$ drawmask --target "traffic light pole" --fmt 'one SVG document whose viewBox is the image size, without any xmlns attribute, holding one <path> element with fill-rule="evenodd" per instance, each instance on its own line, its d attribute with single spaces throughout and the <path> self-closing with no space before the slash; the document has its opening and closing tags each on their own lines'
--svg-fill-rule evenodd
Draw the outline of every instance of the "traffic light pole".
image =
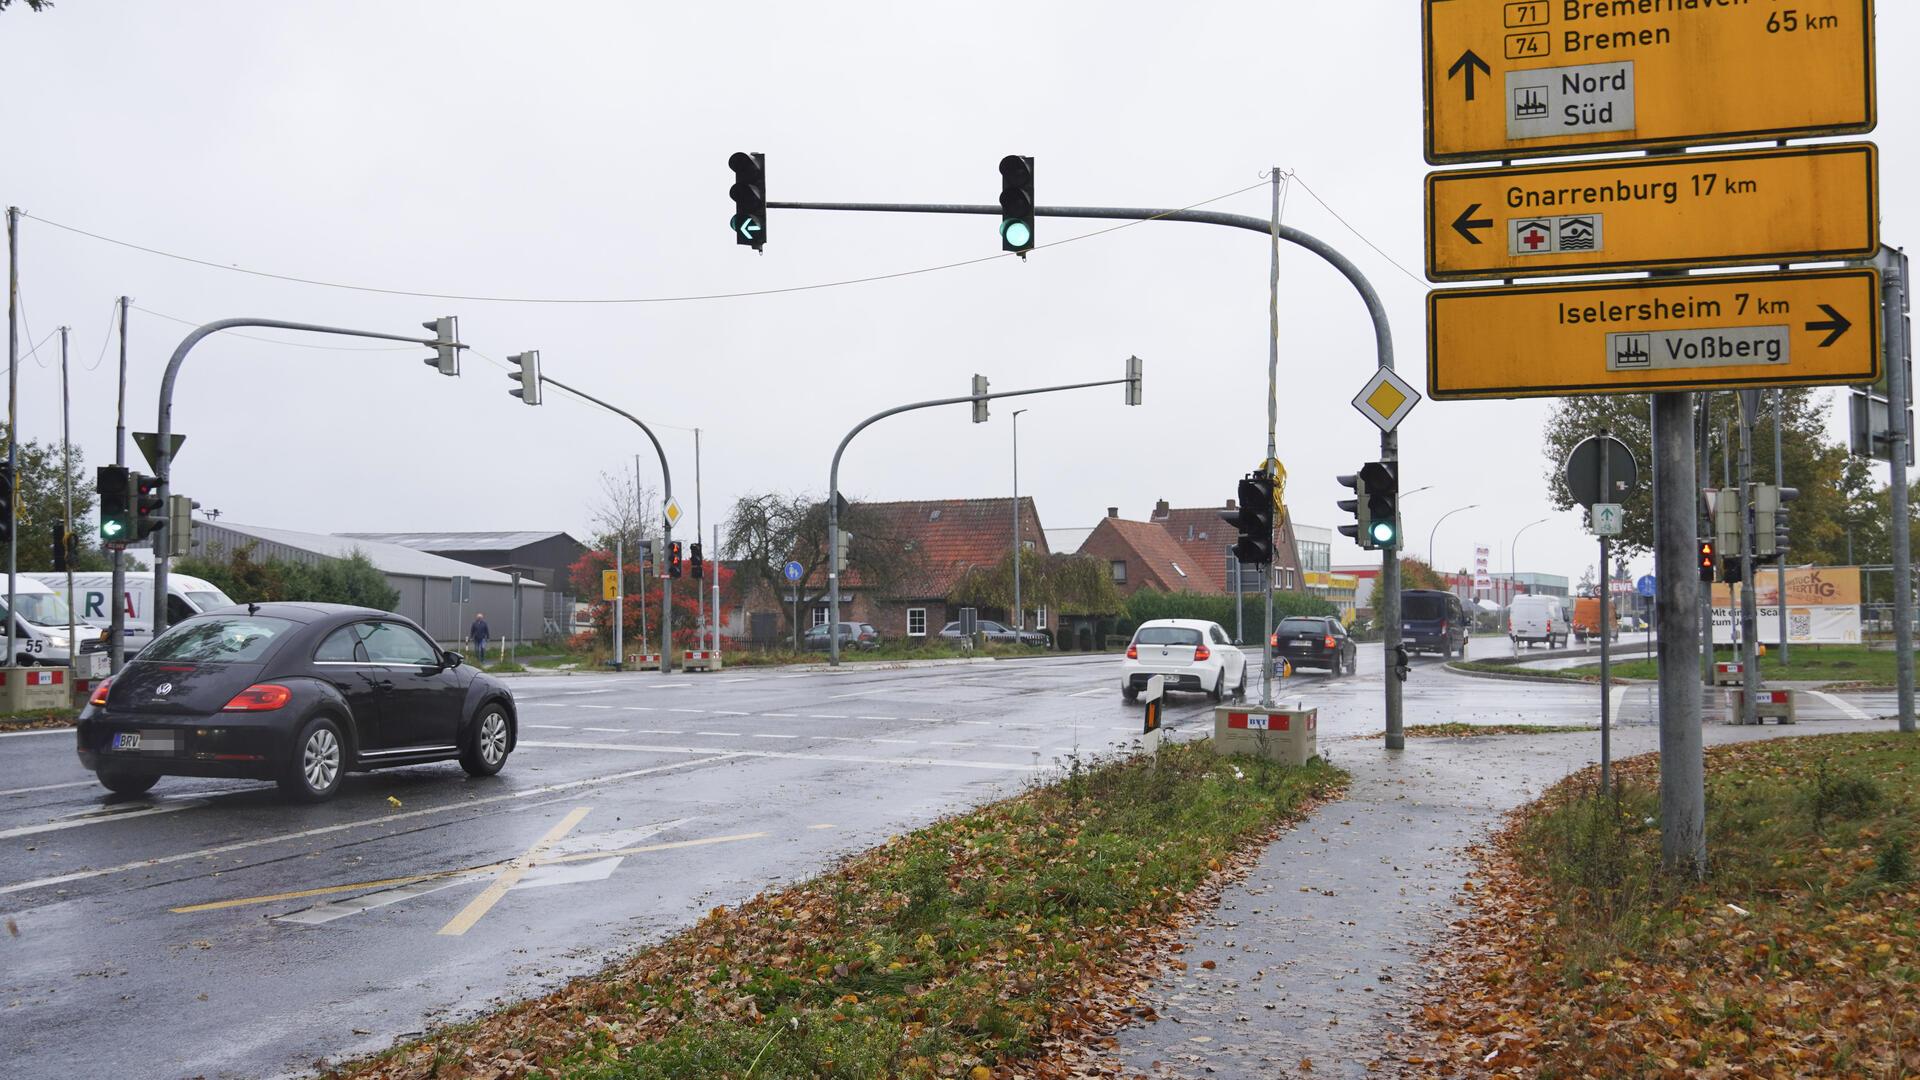
<svg viewBox="0 0 1920 1080">
<path fill-rule="evenodd" d="M 1775 537 L 1770 537 L 1775 546 L 1776 592 L 1776 606 L 1780 663 L 1784 667 L 1790 664 L 1790 656 L 1788 636 L 1787 597 L 1785 579 L 1786 546 L 1778 541 L 1780 515 L 1785 512 L 1785 503 L 1777 504 L 1775 515 Z M 1784 390 L 1776 388 L 1773 392 L 1773 419 L 1774 453 L 1773 484 L 1783 490 L 1787 487 L 1784 477 L 1783 454 L 1783 426 Z"/>
<path fill-rule="evenodd" d="M 1739 449 L 1737 483 L 1740 526 L 1741 605 L 1739 614 L 1742 641 L 1743 689 L 1740 722 L 1749 725 L 1757 723 L 1757 695 L 1759 687 L 1757 628 L 1756 536 L 1752 476 L 1752 431 L 1759 390 L 1742 390 L 1735 392 L 1738 403 L 1738 429 Z"/>
<path fill-rule="evenodd" d="M 1876 261 L 1882 273 L 1885 340 L 1884 358 L 1888 369 L 1890 428 L 1889 436 L 1891 521 L 1890 526 L 1894 584 L 1895 648 L 1898 724 L 1901 733 L 1916 732 L 1912 611 L 1911 534 L 1907 460 L 1914 433 L 1908 429 L 1907 417 L 1913 395 L 1907 364 L 1912 344 L 1907 341 L 1906 300 L 1911 294 L 1912 282 L 1906 279 L 1908 263 L 1903 253 L 1884 247 Z"/>
<path fill-rule="evenodd" d="M 673 499 L 670 469 L 661 444 L 650 428 L 635 416 L 606 402 L 548 376 L 543 371 L 540 375 L 540 382 L 557 388 L 627 419 L 646 435 L 656 452 L 661 466 L 663 479 L 663 505 L 671 503 Z M 664 674 L 672 670 L 672 641 L 671 632 L 672 576 L 664 573 L 661 577 L 662 584 L 661 663 L 660 671 Z M 665 565 L 671 543 L 672 523 L 663 519 L 662 549 L 655 554 L 656 568 Z M 616 664 L 624 664 L 624 657 L 616 657 Z M 644 583 L 642 594 L 644 600 Z"/>
<path fill-rule="evenodd" d="M 171 413 L 177 376 L 188 354 L 203 339 L 218 332 L 239 328 L 263 328 L 299 331 L 434 346 L 441 343 L 436 339 L 277 320 L 244 317 L 221 320 L 202 325 L 189 332 L 176 347 L 164 372 L 159 393 L 156 442 L 153 457 L 161 507 L 170 507 L 170 482 L 172 438 Z M 155 542 L 152 628 L 156 640 L 168 628 L 167 603 L 170 559 L 165 542 Z"/>
<path fill-rule="evenodd" d="M 124 662 L 125 622 L 125 556 L 123 544 L 115 544 L 112 553 L 111 604 L 112 608 L 109 636 L 109 674 L 118 674 Z M 115 464 L 124 468 L 126 433 L 127 313 L 130 299 L 123 295 L 119 300 L 119 372 L 118 381 Z"/>
<path fill-rule="evenodd" d="M 853 438 L 877 421 L 902 413 L 929 408 L 1131 383 L 1132 379 L 1122 378 L 1038 388 L 945 398 L 900 405 L 875 414 L 860 422 L 841 440 L 832 457 L 827 505 L 827 544 L 829 588 L 829 663 L 836 668 L 840 662 L 840 575 L 837 557 L 839 541 L 839 472 L 842 455 Z"/>
<path fill-rule="evenodd" d="M 0 667 L 12 667 L 16 664 L 14 628 L 16 605 L 15 584 L 17 569 L 18 494 L 15 489 L 18 433 L 17 411 L 18 325 L 18 266 L 17 243 L 19 209 L 9 206 L 6 212 L 9 259 L 8 320 L 8 403 L 5 477 L 0 479 L 8 486 L 6 514 L 7 566 L 5 653 L 0 659 Z"/>
</svg>

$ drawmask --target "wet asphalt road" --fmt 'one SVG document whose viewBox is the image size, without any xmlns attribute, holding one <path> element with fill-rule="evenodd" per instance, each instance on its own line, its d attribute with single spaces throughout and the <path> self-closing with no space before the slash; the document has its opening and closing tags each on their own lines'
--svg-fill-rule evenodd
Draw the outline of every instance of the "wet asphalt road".
<svg viewBox="0 0 1920 1080">
<path fill-rule="evenodd" d="M 1139 709 L 1119 700 L 1116 657 L 1061 659 L 829 673 L 747 669 L 716 674 L 527 676 L 515 679 L 521 742 L 500 777 L 474 781 L 450 764 L 350 776 L 338 799 L 314 808 L 282 803 L 271 784 L 168 778 L 141 798 L 111 797 L 76 764 L 70 732 L 0 735 L 0 988 L 0 1051 L 14 1076 L 254 1077 L 306 1073 L 317 1060 L 384 1048 L 395 1038 L 538 992 L 690 923 L 703 911 L 818 872 L 840 857 L 951 811 L 999 798 L 1056 769 L 1064 758 L 1123 746 L 1138 731 Z M 1597 689 L 1468 679 L 1421 658 L 1407 690 L 1407 722 L 1587 722 L 1597 715 Z M 1282 684 L 1277 698 L 1320 706 L 1323 740 L 1378 730 L 1381 662 L 1378 648 L 1363 649 L 1359 676 L 1336 679 L 1308 672 Z M 1178 737 L 1211 725 L 1204 698 L 1176 697 L 1166 714 Z M 1651 722 L 1651 694 L 1619 689 L 1615 708 L 1623 723 Z M 1507 649 L 1500 641 L 1475 641 L 1475 656 Z"/>
</svg>

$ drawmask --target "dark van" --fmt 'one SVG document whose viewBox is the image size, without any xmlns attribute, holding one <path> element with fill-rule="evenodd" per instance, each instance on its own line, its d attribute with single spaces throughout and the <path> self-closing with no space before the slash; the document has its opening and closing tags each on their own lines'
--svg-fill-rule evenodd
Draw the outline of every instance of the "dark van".
<svg viewBox="0 0 1920 1080">
<path fill-rule="evenodd" d="M 1469 618 L 1459 597 L 1450 591 L 1423 590 L 1402 590 L 1401 597 L 1402 642 L 1410 651 L 1433 652 L 1450 658 L 1456 655 L 1465 656 L 1467 637 L 1470 629 Z"/>
</svg>

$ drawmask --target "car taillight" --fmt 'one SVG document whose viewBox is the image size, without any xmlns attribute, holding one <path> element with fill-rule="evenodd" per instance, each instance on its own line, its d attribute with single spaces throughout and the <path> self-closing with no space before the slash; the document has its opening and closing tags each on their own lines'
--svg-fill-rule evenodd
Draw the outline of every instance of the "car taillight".
<svg viewBox="0 0 1920 1080">
<path fill-rule="evenodd" d="M 1137 645 L 1130 644 L 1125 655 L 1127 659 L 1138 660 L 1138 652 Z"/>
<path fill-rule="evenodd" d="M 223 711 L 267 711 L 279 709 L 291 700 L 291 692 L 287 687 L 276 684 L 254 684 L 233 697 L 224 707 Z"/>
<path fill-rule="evenodd" d="M 1439 627 L 1439 631 L 1443 634 L 1447 632 L 1449 628 L 1449 624 L 1446 620 L 1442 620 Z"/>
<path fill-rule="evenodd" d="M 90 699 L 90 704 L 94 706 L 106 706 L 108 693 L 112 681 L 111 677 L 103 680 L 99 683 Z"/>
<path fill-rule="evenodd" d="M 1210 659 L 1210 649 L 1203 643 L 1195 647 L 1193 658 L 1194 662 L 1203 661 Z"/>
<path fill-rule="evenodd" d="M 1337 645 L 1335 638 L 1331 635 L 1324 636 L 1324 647 L 1329 650 L 1335 649 Z"/>
</svg>

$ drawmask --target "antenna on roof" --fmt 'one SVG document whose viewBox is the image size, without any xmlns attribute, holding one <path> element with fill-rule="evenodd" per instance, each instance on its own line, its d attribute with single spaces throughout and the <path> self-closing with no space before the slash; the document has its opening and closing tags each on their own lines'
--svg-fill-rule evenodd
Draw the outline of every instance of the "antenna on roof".
<svg viewBox="0 0 1920 1080">
<path fill-rule="evenodd" d="M 256 615 L 260 607 L 260 605 L 256 602 L 249 602 L 247 609 L 249 616 Z"/>
</svg>

